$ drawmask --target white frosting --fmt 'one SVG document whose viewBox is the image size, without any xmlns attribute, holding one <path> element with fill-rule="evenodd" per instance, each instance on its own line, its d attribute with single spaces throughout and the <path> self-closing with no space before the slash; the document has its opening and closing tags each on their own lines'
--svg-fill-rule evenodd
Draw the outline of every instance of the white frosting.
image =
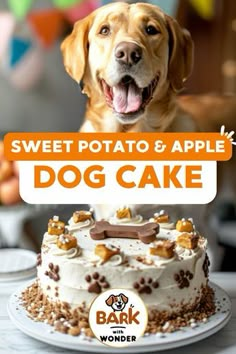
<svg viewBox="0 0 236 354">
<path fill-rule="evenodd" d="M 123 255 L 121 254 L 117 254 L 113 256 L 108 260 L 108 263 L 112 266 L 118 266 L 122 264 L 123 262 Z"/>
<path fill-rule="evenodd" d="M 150 278 L 159 283 L 159 287 L 155 288 L 150 285 L 151 289 L 151 294 L 142 293 L 141 296 L 148 307 L 155 307 L 161 310 L 176 311 L 186 305 L 194 304 L 195 300 L 201 293 L 202 284 L 204 287 L 207 282 L 202 268 L 205 258 L 207 241 L 201 237 L 198 247 L 194 250 L 188 250 L 181 247 L 177 246 L 175 252 L 175 257 L 168 259 L 156 256 L 150 256 L 149 249 L 153 244 L 144 244 L 139 239 L 115 238 L 109 238 L 99 241 L 92 240 L 89 233 L 89 229 L 85 228 L 77 231 L 74 235 L 77 239 L 82 254 L 64 253 L 59 251 L 55 243 L 48 243 L 49 235 L 45 232 L 43 243 L 48 247 L 42 247 L 42 265 L 38 267 L 38 276 L 42 287 L 47 295 L 54 301 L 59 301 L 55 296 L 55 287 L 59 287 L 59 300 L 69 302 L 72 307 L 77 306 L 84 302 L 89 305 L 93 300 L 97 294 L 88 292 L 89 283 L 85 280 L 87 275 L 93 276 L 94 272 L 98 272 L 100 276 L 105 277 L 111 288 L 125 288 L 134 290 L 134 283 L 139 282 L 140 278 L 144 278 L 146 281 Z M 108 261 L 104 263 L 101 262 L 101 258 L 95 255 L 94 251 L 96 244 L 104 244 L 108 247 L 112 246 L 120 249 L 120 254 L 113 257 Z M 193 275 L 188 288 L 180 289 L 175 277 L 181 270 L 190 271 Z M 161 239 L 167 239 L 175 241 L 180 232 L 176 230 L 167 230 L 161 228 L 156 240 Z M 49 262 L 59 266 L 59 272 L 60 280 L 57 282 L 45 275 Z"/>
<path fill-rule="evenodd" d="M 99 256 L 95 256 L 90 260 L 94 263 L 93 264 L 101 265 L 105 265 L 103 264 L 105 263 L 110 266 L 117 266 L 121 265 L 124 261 L 124 257 L 123 253 L 122 253 L 114 255 L 105 262 Z"/>
<path fill-rule="evenodd" d="M 69 231 L 74 231 L 79 230 L 84 228 L 88 228 L 92 226 L 94 224 L 94 220 L 92 218 L 81 222 L 76 223 L 74 222 L 73 217 L 71 217 L 68 222 L 69 226 L 67 227 Z"/>
<path fill-rule="evenodd" d="M 110 223 L 114 225 L 129 224 L 138 224 L 143 222 L 143 217 L 141 215 L 137 215 L 130 218 L 118 218 L 115 216 L 111 217 L 109 220 Z"/>
<path fill-rule="evenodd" d="M 47 245 L 52 244 L 56 244 L 58 237 L 57 235 L 49 235 L 47 232 L 44 237 L 44 238 L 43 242 Z"/>
<path fill-rule="evenodd" d="M 166 223 L 159 223 L 160 228 L 168 230 L 172 230 L 175 229 L 175 224 L 173 222 L 170 222 Z"/>
<path fill-rule="evenodd" d="M 80 247 L 77 246 L 77 247 L 69 249 L 70 250 L 63 250 L 57 247 L 57 249 L 52 250 L 52 255 L 55 256 L 63 256 L 69 259 L 71 259 L 75 257 L 80 255 L 81 253 L 81 251 Z"/>
<path fill-rule="evenodd" d="M 158 223 L 160 228 L 164 229 L 171 230 L 175 229 L 175 223 L 171 222 L 166 222 L 168 223 L 162 222 L 164 223 Z M 154 218 L 150 218 L 149 221 L 150 222 L 155 222 L 155 219 Z"/>
</svg>

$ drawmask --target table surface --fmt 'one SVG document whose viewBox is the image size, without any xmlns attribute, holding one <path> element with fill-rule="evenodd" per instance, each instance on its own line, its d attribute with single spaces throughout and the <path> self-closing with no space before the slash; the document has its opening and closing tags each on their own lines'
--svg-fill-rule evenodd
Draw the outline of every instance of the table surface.
<svg viewBox="0 0 236 354">
<path fill-rule="evenodd" d="M 229 295 L 231 299 L 233 312 L 230 321 L 223 330 L 208 338 L 197 343 L 177 349 L 165 351 L 166 354 L 213 354 L 236 354 L 236 273 L 212 273 L 210 278 L 215 283 L 222 287 Z M 65 350 L 48 345 L 33 339 L 29 337 L 17 329 L 11 322 L 7 313 L 6 307 L 10 294 L 15 291 L 18 284 L 13 285 L 0 283 L 0 354 L 25 353 L 23 354 L 56 353 L 74 353 L 74 351 Z"/>
</svg>

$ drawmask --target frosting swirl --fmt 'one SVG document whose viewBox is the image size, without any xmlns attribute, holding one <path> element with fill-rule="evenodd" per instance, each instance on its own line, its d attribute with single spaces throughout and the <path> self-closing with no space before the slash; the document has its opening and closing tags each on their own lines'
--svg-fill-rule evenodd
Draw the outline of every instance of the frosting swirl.
<svg viewBox="0 0 236 354">
<path fill-rule="evenodd" d="M 166 223 L 159 223 L 160 228 L 170 230 L 174 230 L 175 228 L 175 224 L 173 222 L 170 222 Z"/>
<path fill-rule="evenodd" d="M 175 228 L 175 223 L 171 222 L 160 222 L 158 223 L 161 229 L 174 230 Z M 156 222 L 154 218 L 150 218 L 149 221 L 150 222 Z"/>
<path fill-rule="evenodd" d="M 47 233 L 45 233 L 43 241 L 44 244 L 48 245 L 52 244 L 56 244 L 58 237 L 57 235 L 51 235 Z"/>
<path fill-rule="evenodd" d="M 71 231 L 79 230 L 83 228 L 87 228 L 93 225 L 94 224 L 94 220 L 93 219 L 89 219 L 81 222 L 75 223 L 74 222 L 72 217 L 68 222 L 69 226 L 68 225 L 68 230 Z"/>
<path fill-rule="evenodd" d="M 92 258 L 91 256 L 90 262 L 93 264 L 97 264 L 98 266 L 102 265 L 106 265 L 114 267 L 121 265 L 124 261 L 124 255 L 121 251 L 121 253 L 117 254 L 114 255 L 107 260 L 105 261 L 99 257 L 100 256 L 94 255 Z"/>
<path fill-rule="evenodd" d="M 109 220 L 110 223 L 115 225 L 124 224 L 129 224 L 127 223 L 133 224 L 137 224 L 142 222 L 143 221 L 143 217 L 140 215 L 136 215 L 136 216 L 129 218 L 122 218 L 120 219 L 115 216 L 111 217 Z"/>
<path fill-rule="evenodd" d="M 75 258 L 75 257 L 80 255 L 81 253 L 81 248 L 77 246 L 76 248 L 72 248 L 68 250 L 63 250 L 58 248 L 52 251 L 53 256 L 64 256 L 69 259 Z"/>
<path fill-rule="evenodd" d="M 124 260 L 124 257 L 122 253 L 118 254 L 117 254 L 111 257 L 107 262 L 109 265 L 114 266 L 118 266 L 122 264 Z"/>
</svg>

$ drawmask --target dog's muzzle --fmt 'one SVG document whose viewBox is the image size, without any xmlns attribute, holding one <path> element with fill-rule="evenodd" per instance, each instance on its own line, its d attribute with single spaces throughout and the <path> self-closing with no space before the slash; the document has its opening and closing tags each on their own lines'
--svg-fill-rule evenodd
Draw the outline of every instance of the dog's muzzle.
<svg viewBox="0 0 236 354">
<path fill-rule="evenodd" d="M 127 124 L 131 124 L 134 120 L 138 120 L 138 119 L 143 112 L 145 108 L 151 100 L 154 92 L 157 86 L 159 79 L 159 74 L 154 78 L 147 87 L 141 88 L 137 85 L 135 80 L 131 75 L 126 75 L 122 77 L 119 83 L 112 87 L 107 84 L 105 80 L 101 80 L 101 86 L 106 99 L 107 105 L 111 107 L 116 114 L 118 118 L 122 123 Z"/>
</svg>

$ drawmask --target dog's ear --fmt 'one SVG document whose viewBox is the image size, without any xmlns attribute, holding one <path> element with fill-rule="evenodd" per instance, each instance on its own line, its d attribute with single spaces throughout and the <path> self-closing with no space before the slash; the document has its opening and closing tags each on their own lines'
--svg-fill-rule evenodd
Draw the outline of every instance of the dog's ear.
<svg viewBox="0 0 236 354">
<path fill-rule="evenodd" d="M 91 14 L 83 19 L 75 23 L 72 33 L 62 42 L 61 47 L 65 68 L 67 72 L 73 79 L 79 83 L 82 79 L 85 71 L 88 52 L 88 34 L 90 26 L 91 20 Z"/>
<path fill-rule="evenodd" d="M 182 29 L 176 20 L 165 14 L 167 24 L 167 28 L 169 33 L 169 59 L 168 76 L 171 85 L 174 91 L 178 91 L 182 89 L 185 81 L 191 73 L 193 64 L 193 42 L 190 34 L 186 29 Z"/>
<path fill-rule="evenodd" d="M 128 302 L 128 297 L 127 297 L 122 293 L 118 296 L 120 296 L 125 304 Z"/>
<path fill-rule="evenodd" d="M 112 306 L 112 304 L 113 304 L 115 299 L 114 295 L 110 295 L 108 299 L 107 298 L 106 303 L 108 306 Z"/>
</svg>

